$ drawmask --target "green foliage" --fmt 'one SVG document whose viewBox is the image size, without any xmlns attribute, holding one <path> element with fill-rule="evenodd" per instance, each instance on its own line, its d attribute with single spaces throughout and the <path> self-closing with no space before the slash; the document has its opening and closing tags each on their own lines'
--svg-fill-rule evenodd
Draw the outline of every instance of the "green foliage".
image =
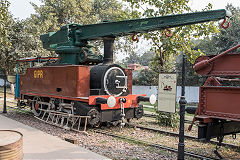
<svg viewBox="0 0 240 160">
<path fill-rule="evenodd" d="M 225 29 L 221 28 L 219 32 L 213 35 L 211 38 L 203 39 L 197 47 L 207 54 L 207 55 L 218 54 L 229 49 L 234 46 L 238 44 L 239 44 L 240 38 L 239 26 L 240 24 L 240 9 L 228 4 L 226 7 L 226 9 L 230 11 L 232 13 L 231 24 L 229 28 Z"/>
<path fill-rule="evenodd" d="M 11 44 L 8 38 L 7 39 L 8 33 L 7 34 L 8 23 L 8 19 L 9 15 L 8 11 L 9 3 L 7 0 L 1 0 L 0 7 L 0 50 L 1 54 L 0 63 L 0 69 L 2 73 L 6 73 L 5 69 L 4 68 L 5 64 L 6 62 L 4 60 L 2 61 L 3 58 L 2 58 L 4 55 L 3 51 L 9 48 L 10 46 L 11 48 Z M 3 63 L 4 65 L 2 65 Z"/>
<path fill-rule="evenodd" d="M 150 62 L 153 58 L 155 56 L 153 52 L 145 52 L 144 54 L 140 55 L 134 52 L 130 54 L 129 55 L 129 56 L 124 59 L 122 63 L 126 66 L 130 64 L 137 63 L 135 64 L 139 64 L 143 66 L 147 66 L 151 63 Z"/>
<path fill-rule="evenodd" d="M 33 36 L 26 32 L 25 28 L 23 27 L 26 25 L 24 21 L 20 21 L 14 20 L 10 15 L 7 20 L 7 22 L 8 26 L 12 26 L 6 28 L 7 33 L 7 37 L 6 37 L 8 42 L 12 45 L 8 47 L 1 47 L 0 50 L 1 54 L 0 61 L 0 67 L 5 69 L 4 70 L 8 73 L 6 74 L 11 74 L 14 72 L 16 65 L 16 60 L 20 58 L 27 57 L 25 56 L 30 57 L 38 54 L 37 46 L 36 41 L 36 37 Z"/>
<path fill-rule="evenodd" d="M 171 72 L 175 71 L 173 70 L 175 63 L 175 58 L 171 56 L 168 60 L 169 61 L 166 61 L 164 66 L 159 65 L 159 57 L 156 56 L 148 60 L 148 58 L 145 58 L 144 61 L 146 60 L 148 61 L 148 65 L 150 69 L 148 70 L 142 70 L 138 73 L 136 77 L 133 78 L 133 84 L 136 85 L 158 85 L 158 82 L 159 70 L 162 69 L 166 72 Z"/>
<path fill-rule="evenodd" d="M 16 59 L 25 56 L 25 52 L 29 52 L 36 49 L 35 47 L 34 40 L 25 30 L 24 27 L 24 23 L 13 19 L 11 14 L 9 13 L 8 12 L 9 2 L 5 0 L 1 0 L 0 9 L 0 14 L 1 18 L 0 23 L 0 54 L 1 52 L 0 61 L 0 68 L 3 69 L 3 73 L 10 74 L 14 72 L 14 68 L 16 63 Z"/>
<path fill-rule="evenodd" d="M 8 41 L 7 36 L 7 28 L 9 27 L 7 22 L 8 20 L 9 15 L 8 10 L 9 4 L 8 0 L 1 0 L 0 7 L 0 46 L 1 48 L 5 48 L 5 47 L 7 48 L 11 46 L 11 43 Z"/>
<path fill-rule="evenodd" d="M 179 116 L 177 112 L 176 113 L 172 113 L 162 112 L 157 111 L 156 114 L 157 112 L 157 117 L 156 117 L 158 124 L 162 126 L 166 126 L 176 128 L 178 126 L 179 122 Z"/>
<path fill-rule="evenodd" d="M 151 50 L 156 53 L 156 61 L 155 66 L 160 64 L 159 71 L 165 71 L 164 66 L 169 59 L 172 55 L 176 56 L 183 52 L 187 53 L 189 61 L 194 61 L 198 56 L 204 54 L 199 50 L 193 50 L 191 46 L 196 45 L 191 41 L 193 37 L 194 38 L 205 37 L 212 33 L 217 33 L 218 29 L 214 24 L 214 22 L 209 22 L 207 23 L 190 25 L 179 27 L 172 29 L 173 34 L 170 38 L 165 36 L 165 31 L 159 31 L 148 33 L 143 34 L 146 39 L 152 39 L 154 44 Z M 189 0 L 161 0 L 157 1 L 153 0 L 152 1 L 142 0 L 137 1 L 135 0 L 125 0 L 131 4 L 131 7 L 142 9 L 141 16 L 148 17 L 162 16 L 172 14 L 177 14 L 189 12 L 193 12 L 189 6 L 188 7 Z M 212 8 L 211 3 L 203 10 L 208 10 Z M 143 5 L 148 6 L 145 10 L 142 6 Z"/>
<path fill-rule="evenodd" d="M 62 26 L 71 23 L 75 23 L 84 25 L 91 24 L 99 23 L 105 21 L 117 21 L 130 18 L 138 17 L 137 12 L 131 12 L 128 10 L 123 8 L 123 5 L 117 0 L 41 0 L 42 5 L 38 6 L 32 2 L 32 4 L 37 14 L 32 14 L 30 18 L 27 20 L 28 24 L 27 28 L 30 33 L 38 37 L 42 34 L 49 32 L 56 31 Z M 128 41 L 115 41 L 115 48 L 125 52 L 131 50 L 128 38 L 124 39 Z M 103 45 L 102 41 L 93 41 L 95 47 L 94 50 L 98 55 Z M 53 54 L 43 49 L 40 40 L 37 40 L 39 50 L 41 51 L 41 55 L 46 54 L 50 55 Z"/>
<path fill-rule="evenodd" d="M 175 70 L 174 63 L 176 56 L 182 53 L 186 53 L 189 61 L 194 62 L 196 58 L 204 53 L 200 50 L 196 50 L 193 48 L 197 45 L 191 39 L 198 38 L 205 38 L 209 35 L 213 33 L 218 33 L 218 28 L 214 24 L 214 22 L 209 22 L 207 23 L 190 25 L 179 27 L 172 29 L 172 37 L 166 37 L 165 34 L 166 31 L 162 30 L 149 33 L 144 33 L 143 35 L 147 40 L 151 39 L 153 42 L 153 46 L 150 50 L 157 54 L 151 63 L 151 67 L 153 71 L 156 80 L 159 72 L 170 72 Z M 178 14 L 190 12 L 193 12 L 189 6 L 188 7 L 189 0 L 149 0 L 125 0 L 130 3 L 132 8 L 138 8 L 138 10 L 142 10 L 141 16 L 148 17 L 162 16 L 172 14 Z M 158 121 L 160 124 L 164 124 L 168 126 L 176 126 L 178 121 L 178 117 L 177 113 L 173 114 L 158 112 Z M 209 10 L 213 7 L 210 3 L 204 10 Z M 149 77 L 152 79 L 151 75 L 146 75 Z M 147 5 L 146 9 L 142 8 Z"/>
<path fill-rule="evenodd" d="M 136 74 L 137 75 L 133 77 L 133 85 L 157 85 L 158 83 L 158 77 L 157 73 L 153 70 L 152 69 L 148 70 L 142 69 L 144 70 L 138 71 L 134 71 Z M 135 64 L 133 63 L 139 64 L 143 66 L 151 66 L 152 61 L 155 55 L 155 53 L 151 52 L 145 52 L 145 53 L 141 55 L 141 56 L 135 53 L 133 53 L 129 54 L 129 57 L 125 58 L 122 63 L 124 67 L 126 67 L 130 64 Z"/>
<path fill-rule="evenodd" d="M 158 83 L 158 79 L 155 75 L 155 74 L 153 70 L 141 70 L 133 80 L 133 85 L 157 85 Z"/>
<path fill-rule="evenodd" d="M 185 66 L 185 75 L 186 73 L 185 84 L 187 86 L 199 86 L 203 85 L 206 79 L 207 78 L 202 76 L 195 73 L 195 72 L 193 68 L 193 64 L 188 61 L 186 61 Z M 176 59 L 178 59 L 176 65 L 176 70 L 178 75 L 177 78 L 177 85 L 180 86 L 181 86 L 182 82 L 182 55 L 181 55 Z"/>
<path fill-rule="evenodd" d="M 0 54 L 1 52 L 0 61 L 0 68 L 4 70 L 2 71 L 7 74 L 11 74 L 14 72 L 16 65 L 16 59 L 28 56 L 30 56 L 34 55 L 34 53 L 38 52 L 37 47 L 35 42 L 38 37 L 35 37 L 30 34 L 26 31 L 26 24 L 24 21 L 20 21 L 13 19 L 12 15 L 8 12 L 9 2 L 5 0 L 1 0 L 0 9 L 0 14 L 1 18 L 0 23 Z"/>
</svg>

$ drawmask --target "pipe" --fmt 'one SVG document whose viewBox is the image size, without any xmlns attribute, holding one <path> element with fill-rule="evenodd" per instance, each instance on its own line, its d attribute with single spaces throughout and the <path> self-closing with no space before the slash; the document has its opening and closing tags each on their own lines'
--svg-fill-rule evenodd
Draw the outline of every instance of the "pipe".
<svg viewBox="0 0 240 160">
<path fill-rule="evenodd" d="M 105 38 L 103 39 L 104 45 L 104 57 L 103 64 L 108 64 L 113 63 L 113 46 L 115 38 L 114 37 L 112 38 Z"/>
<path fill-rule="evenodd" d="M 106 98 L 98 97 L 96 99 L 96 103 L 99 104 L 107 104 L 107 99 Z"/>
<path fill-rule="evenodd" d="M 138 96 L 137 99 L 138 104 L 141 100 L 142 101 L 146 102 L 147 101 L 151 103 L 152 105 L 156 103 L 156 96 L 152 94 L 150 97 L 142 96 Z"/>
<path fill-rule="evenodd" d="M 96 100 L 96 104 L 107 104 L 109 108 L 110 107 L 111 108 L 115 106 L 116 104 L 116 99 L 112 96 L 108 97 L 107 99 L 102 97 L 97 97 Z"/>
<path fill-rule="evenodd" d="M 240 44 L 237 45 L 231 48 L 226 51 L 223 52 L 208 60 L 204 60 L 199 62 L 193 66 L 194 70 L 197 72 L 207 67 L 210 63 L 219 58 L 236 49 L 240 47 Z"/>
</svg>

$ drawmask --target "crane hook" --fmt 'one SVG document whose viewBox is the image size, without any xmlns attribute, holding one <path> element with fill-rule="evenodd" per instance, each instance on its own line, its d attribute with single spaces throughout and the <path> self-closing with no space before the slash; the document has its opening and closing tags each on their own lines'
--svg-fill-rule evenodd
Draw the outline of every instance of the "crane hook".
<svg viewBox="0 0 240 160">
<path fill-rule="evenodd" d="M 225 25 L 224 25 L 226 21 L 226 18 L 225 18 L 221 25 L 222 28 L 226 29 L 230 27 L 230 20 L 225 27 Z"/>
<path fill-rule="evenodd" d="M 137 41 L 138 39 L 137 34 L 135 32 L 132 36 L 132 41 Z"/>
<path fill-rule="evenodd" d="M 171 37 L 172 36 L 172 32 L 171 29 L 167 28 L 165 29 L 169 32 L 165 32 L 165 34 L 167 37 Z"/>
</svg>

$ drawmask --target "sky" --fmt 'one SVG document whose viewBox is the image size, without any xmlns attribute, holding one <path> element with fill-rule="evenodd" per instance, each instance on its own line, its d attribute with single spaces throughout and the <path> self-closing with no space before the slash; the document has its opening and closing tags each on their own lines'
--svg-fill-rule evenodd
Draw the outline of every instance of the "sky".
<svg viewBox="0 0 240 160">
<path fill-rule="evenodd" d="M 12 14 L 13 14 L 15 18 L 24 19 L 28 18 L 31 14 L 35 13 L 33 8 L 30 3 L 31 2 L 35 3 L 35 4 L 39 5 L 41 4 L 40 0 L 9 0 L 11 4 L 10 5 L 9 9 Z M 208 3 L 210 3 L 213 5 L 213 9 L 224 9 L 227 4 L 230 3 L 234 5 L 236 7 L 240 7 L 240 0 L 190 0 L 189 5 L 190 3 L 191 8 L 194 10 L 200 11 L 207 6 Z M 138 48 L 138 51 L 145 52 L 150 49 L 146 47 L 142 48 Z M 117 55 L 117 59 L 120 60 L 121 60 L 127 56 L 128 55 L 124 55 L 120 54 L 121 55 Z M 140 45 L 143 46 L 145 45 Z"/>
<path fill-rule="evenodd" d="M 30 16 L 30 14 L 34 13 L 34 10 L 30 3 L 31 2 L 35 3 L 35 4 L 39 5 L 42 3 L 38 0 L 9 0 L 11 4 L 10 5 L 9 9 L 10 11 L 14 16 L 15 17 L 20 19 L 24 19 Z M 213 4 L 213 9 L 224 9 L 227 4 L 228 3 L 232 3 L 234 6 L 239 7 L 240 7 L 240 0 L 190 0 L 190 6 L 195 10 L 199 10 L 199 11 L 203 8 L 209 3 Z"/>
</svg>

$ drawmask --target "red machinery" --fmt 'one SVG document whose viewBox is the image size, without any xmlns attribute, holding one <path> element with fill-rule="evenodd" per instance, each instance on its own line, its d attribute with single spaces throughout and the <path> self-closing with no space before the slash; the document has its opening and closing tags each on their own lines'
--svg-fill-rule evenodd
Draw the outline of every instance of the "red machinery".
<svg viewBox="0 0 240 160">
<path fill-rule="evenodd" d="M 217 137 L 223 139 L 224 135 L 232 134 L 234 135 L 240 132 L 240 100 L 239 102 L 240 94 L 240 87 L 230 86 L 229 83 L 234 82 L 240 82 L 240 53 L 229 53 L 240 47 L 240 45 L 238 45 L 218 55 L 206 56 L 201 56 L 196 60 L 193 68 L 198 74 L 203 75 L 208 77 L 204 85 L 200 87 L 199 96 L 199 104 L 195 114 L 193 122 L 196 120 L 199 121 L 198 132 L 198 138 L 203 139 L 209 140 L 212 138 Z M 227 86 L 223 83 L 228 83 Z M 189 129 L 191 129 L 191 125 Z"/>
</svg>

